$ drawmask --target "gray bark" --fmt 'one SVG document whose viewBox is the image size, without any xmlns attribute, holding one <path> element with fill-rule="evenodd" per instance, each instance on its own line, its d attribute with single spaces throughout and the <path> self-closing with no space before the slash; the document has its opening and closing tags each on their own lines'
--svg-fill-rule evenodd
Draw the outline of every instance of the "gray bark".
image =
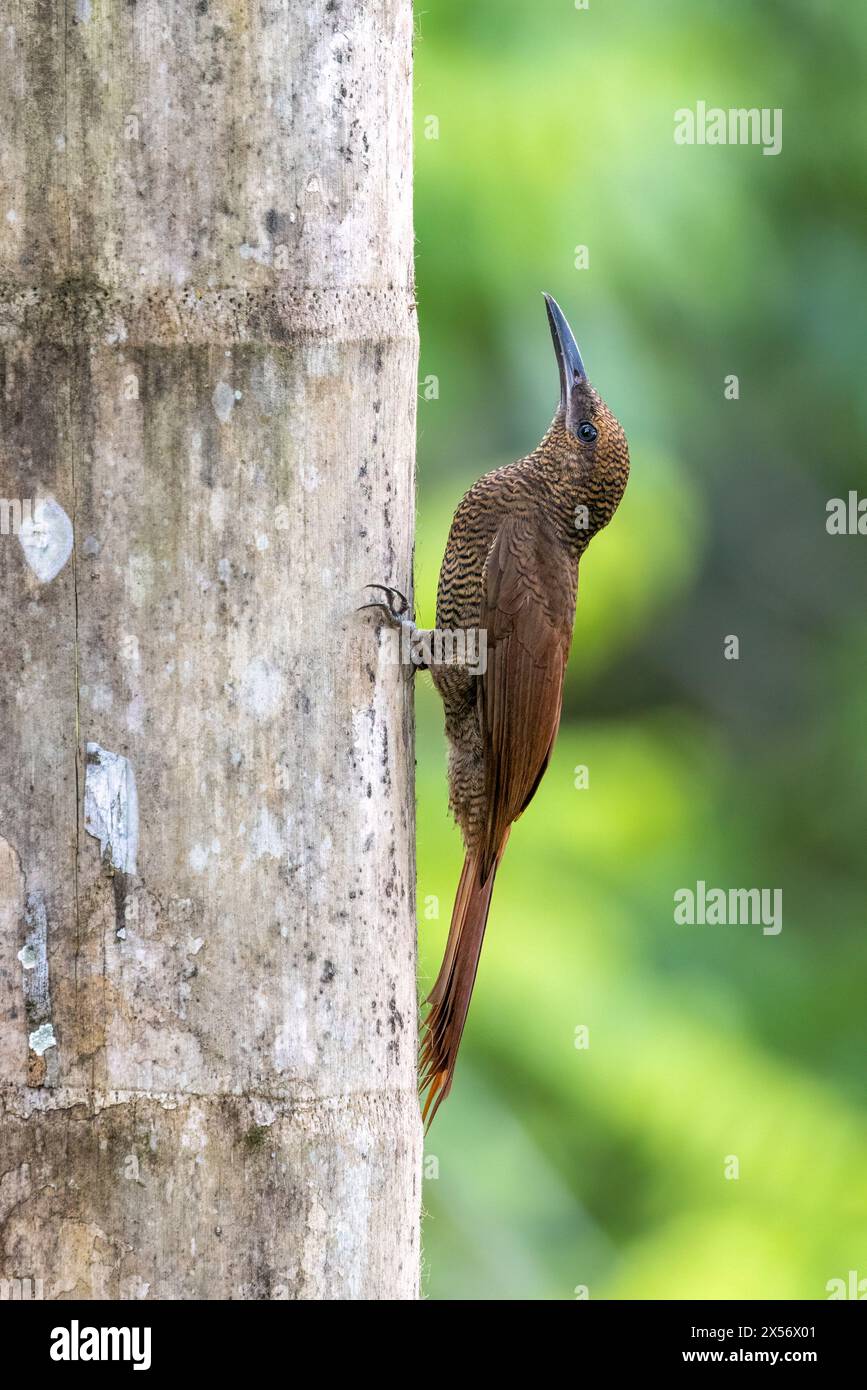
<svg viewBox="0 0 867 1390">
<path fill-rule="evenodd" d="M 410 583 L 417 334 L 413 298 L 411 190 L 411 7 L 407 0 L 178 4 L 157 0 L 73 0 L 64 7 L 4 0 L 0 97 L 0 336 L 3 496 L 33 502 L 37 515 L 0 540 L 2 629 L 0 777 L 0 1278 L 42 1280 L 46 1298 L 411 1298 L 417 1296 L 421 1141 L 417 1091 L 412 690 L 355 604 L 366 581 Z"/>
</svg>

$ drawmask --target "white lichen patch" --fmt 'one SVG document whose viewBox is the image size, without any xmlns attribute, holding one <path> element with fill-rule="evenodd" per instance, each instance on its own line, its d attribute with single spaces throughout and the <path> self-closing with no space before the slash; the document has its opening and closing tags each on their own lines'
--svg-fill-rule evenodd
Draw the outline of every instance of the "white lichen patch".
<svg viewBox="0 0 867 1390">
<path fill-rule="evenodd" d="M 104 713 L 112 710 L 114 698 L 112 689 L 105 685 L 99 684 L 92 687 L 82 686 L 80 690 L 81 697 L 88 699 L 91 709 L 96 712 Z"/>
<path fill-rule="evenodd" d="M 139 1276 L 133 1275 L 122 1280 L 120 1284 L 120 1296 L 123 1301 L 137 1301 L 147 1299 L 151 1286 L 150 1282 L 146 1281 Z"/>
<path fill-rule="evenodd" d="M 239 248 L 239 254 L 242 260 L 252 260 L 261 265 L 270 265 L 272 257 L 271 246 L 261 246 L 248 243 L 243 243 Z"/>
<path fill-rule="evenodd" d="M 144 702 L 141 694 L 136 694 L 127 704 L 125 721 L 127 729 L 131 732 L 137 734 L 142 732 L 144 725 Z"/>
<path fill-rule="evenodd" d="M 208 855 L 208 849 L 202 846 L 196 844 L 190 852 L 188 856 L 188 863 L 195 873 L 202 873 L 207 865 Z"/>
<path fill-rule="evenodd" d="M 70 518 L 53 497 L 37 500 L 32 508 L 32 512 L 23 518 L 18 533 L 18 539 L 29 567 L 41 583 L 50 583 L 65 566 L 71 554 L 73 545 L 73 527 Z"/>
<path fill-rule="evenodd" d="M 211 526 L 216 532 L 221 532 L 225 529 L 227 506 L 227 495 L 225 489 L 215 485 L 212 491 L 209 501 L 209 518 Z"/>
<path fill-rule="evenodd" d="M 29 1034 L 29 1045 L 32 1051 L 38 1056 L 42 1056 L 47 1049 L 58 1046 L 54 1033 L 53 1025 L 46 1022 Z"/>
<path fill-rule="evenodd" d="M 47 1047 L 56 1046 L 51 1025 L 52 1010 L 50 993 L 47 944 L 48 938 L 48 919 L 45 901 L 41 892 L 35 891 L 27 895 L 24 913 L 26 933 L 24 944 L 17 956 L 23 967 L 22 984 L 26 1015 L 31 1027 L 30 1047 L 40 1057 Z"/>
<path fill-rule="evenodd" d="M 129 874 L 137 873 L 137 860 L 139 825 L 137 792 L 134 772 L 128 760 L 121 755 L 103 749 L 98 743 L 88 742 L 85 789 L 85 830 L 99 840 L 101 856 L 109 847 L 111 862 L 119 871 Z"/>
<path fill-rule="evenodd" d="M 321 477 L 318 470 L 312 462 L 304 462 L 299 469 L 299 476 L 302 486 L 306 492 L 311 493 L 317 490 L 321 482 Z"/>
<path fill-rule="evenodd" d="M 211 846 L 195 845 L 188 855 L 189 866 L 197 873 L 203 873 L 211 856 L 218 856 L 221 852 L 221 842 L 216 838 L 211 841 Z"/>
<path fill-rule="evenodd" d="M 275 714 L 280 706 L 283 690 L 283 682 L 281 674 L 263 657 L 256 657 L 246 666 L 241 683 L 241 696 L 244 707 L 258 719 L 266 719 Z"/>
<path fill-rule="evenodd" d="M 256 1125 L 265 1128 L 272 1127 L 278 1116 L 278 1112 L 272 1104 L 263 1098 L 255 1096 L 252 1101 L 252 1108 L 253 1118 Z"/>
<path fill-rule="evenodd" d="M 266 856 L 274 858 L 280 858 L 284 850 L 283 838 L 278 822 L 265 806 L 260 811 L 257 821 L 250 834 L 250 841 L 256 860 Z"/>
<path fill-rule="evenodd" d="M 180 1144 L 182 1149 L 190 1150 L 198 1155 L 197 1161 L 201 1162 L 201 1156 L 208 1145 L 208 1139 L 205 1109 L 192 1105 L 189 1110 L 180 1134 Z"/>
<path fill-rule="evenodd" d="M 104 343 L 111 346 L 127 341 L 127 328 L 123 318 L 119 316 L 115 316 L 110 323 L 103 336 Z"/>
<path fill-rule="evenodd" d="M 226 423 L 230 416 L 236 400 L 236 394 L 233 388 L 225 382 L 220 381 L 215 388 L 212 397 L 212 404 L 215 412 L 221 423 Z"/>
</svg>

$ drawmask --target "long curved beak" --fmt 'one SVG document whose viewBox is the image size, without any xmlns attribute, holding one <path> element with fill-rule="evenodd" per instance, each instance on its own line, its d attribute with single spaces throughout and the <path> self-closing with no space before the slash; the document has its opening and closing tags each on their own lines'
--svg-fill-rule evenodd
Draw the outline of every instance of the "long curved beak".
<svg viewBox="0 0 867 1390">
<path fill-rule="evenodd" d="M 560 406 L 564 413 L 568 411 L 569 399 L 574 382 L 579 379 L 586 379 L 586 372 L 578 347 L 571 329 L 558 304 L 550 294 L 543 292 L 559 370 L 561 391 Z"/>
</svg>

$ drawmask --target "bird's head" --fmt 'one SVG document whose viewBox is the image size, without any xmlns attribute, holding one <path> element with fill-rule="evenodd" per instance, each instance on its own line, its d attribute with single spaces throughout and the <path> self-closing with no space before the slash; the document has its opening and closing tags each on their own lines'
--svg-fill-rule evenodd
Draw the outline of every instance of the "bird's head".
<svg viewBox="0 0 867 1390">
<path fill-rule="evenodd" d="M 562 310 L 552 296 L 546 293 L 544 297 L 560 375 L 560 401 L 548 436 L 561 464 L 567 465 L 580 506 L 586 509 L 587 539 L 610 520 L 624 493 L 629 472 L 629 451 L 623 428 L 589 381 L 575 338 Z"/>
</svg>

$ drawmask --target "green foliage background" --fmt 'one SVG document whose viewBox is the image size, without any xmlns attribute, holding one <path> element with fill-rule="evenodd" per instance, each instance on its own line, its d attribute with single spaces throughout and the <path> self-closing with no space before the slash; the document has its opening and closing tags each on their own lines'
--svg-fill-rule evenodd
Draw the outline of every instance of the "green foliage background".
<svg viewBox="0 0 867 1390">
<path fill-rule="evenodd" d="M 419 401 L 420 474 L 416 593 L 421 622 L 433 624 L 436 575 L 454 505 L 478 474 L 521 455 L 540 438 L 556 403 L 557 379 L 540 290 L 554 292 L 571 321 L 593 380 L 628 430 L 634 471 L 622 508 L 585 557 L 562 735 L 543 788 L 513 834 L 498 885 L 455 1086 L 427 1141 L 425 1288 L 431 1298 L 569 1299 L 585 1284 L 592 1298 L 824 1298 L 830 1278 L 867 1277 L 867 1132 L 865 1092 L 867 685 L 866 537 L 827 535 L 827 499 L 865 491 L 864 219 L 866 19 L 860 6 L 830 7 L 817 0 L 592 0 L 586 12 L 565 0 L 433 0 L 416 17 L 416 225 L 423 378 L 438 377 L 439 399 Z M 419 924 L 423 983 L 431 984 L 441 957 L 462 850 L 447 813 L 441 707 L 426 675 L 418 679 Z M 673 111 L 697 103 L 783 108 L 783 153 L 766 158 L 757 147 L 676 147 Z M 784 930 L 775 938 L 752 926 L 674 926 L 673 893 L 701 879 L 714 886 L 782 888 Z M 740 660 L 723 659 L 725 635 L 740 636 Z M 740 400 L 723 399 L 726 374 L 739 375 Z M 574 269 L 576 245 L 590 247 L 590 270 Z M 738 1156 L 740 1179 L 725 1180 L 726 1156 Z M 576 765 L 589 767 L 589 789 L 574 788 Z M 575 1049 L 576 1026 L 589 1027 L 590 1048 Z M 428 115 L 439 118 L 439 139 L 425 139 Z"/>
</svg>

